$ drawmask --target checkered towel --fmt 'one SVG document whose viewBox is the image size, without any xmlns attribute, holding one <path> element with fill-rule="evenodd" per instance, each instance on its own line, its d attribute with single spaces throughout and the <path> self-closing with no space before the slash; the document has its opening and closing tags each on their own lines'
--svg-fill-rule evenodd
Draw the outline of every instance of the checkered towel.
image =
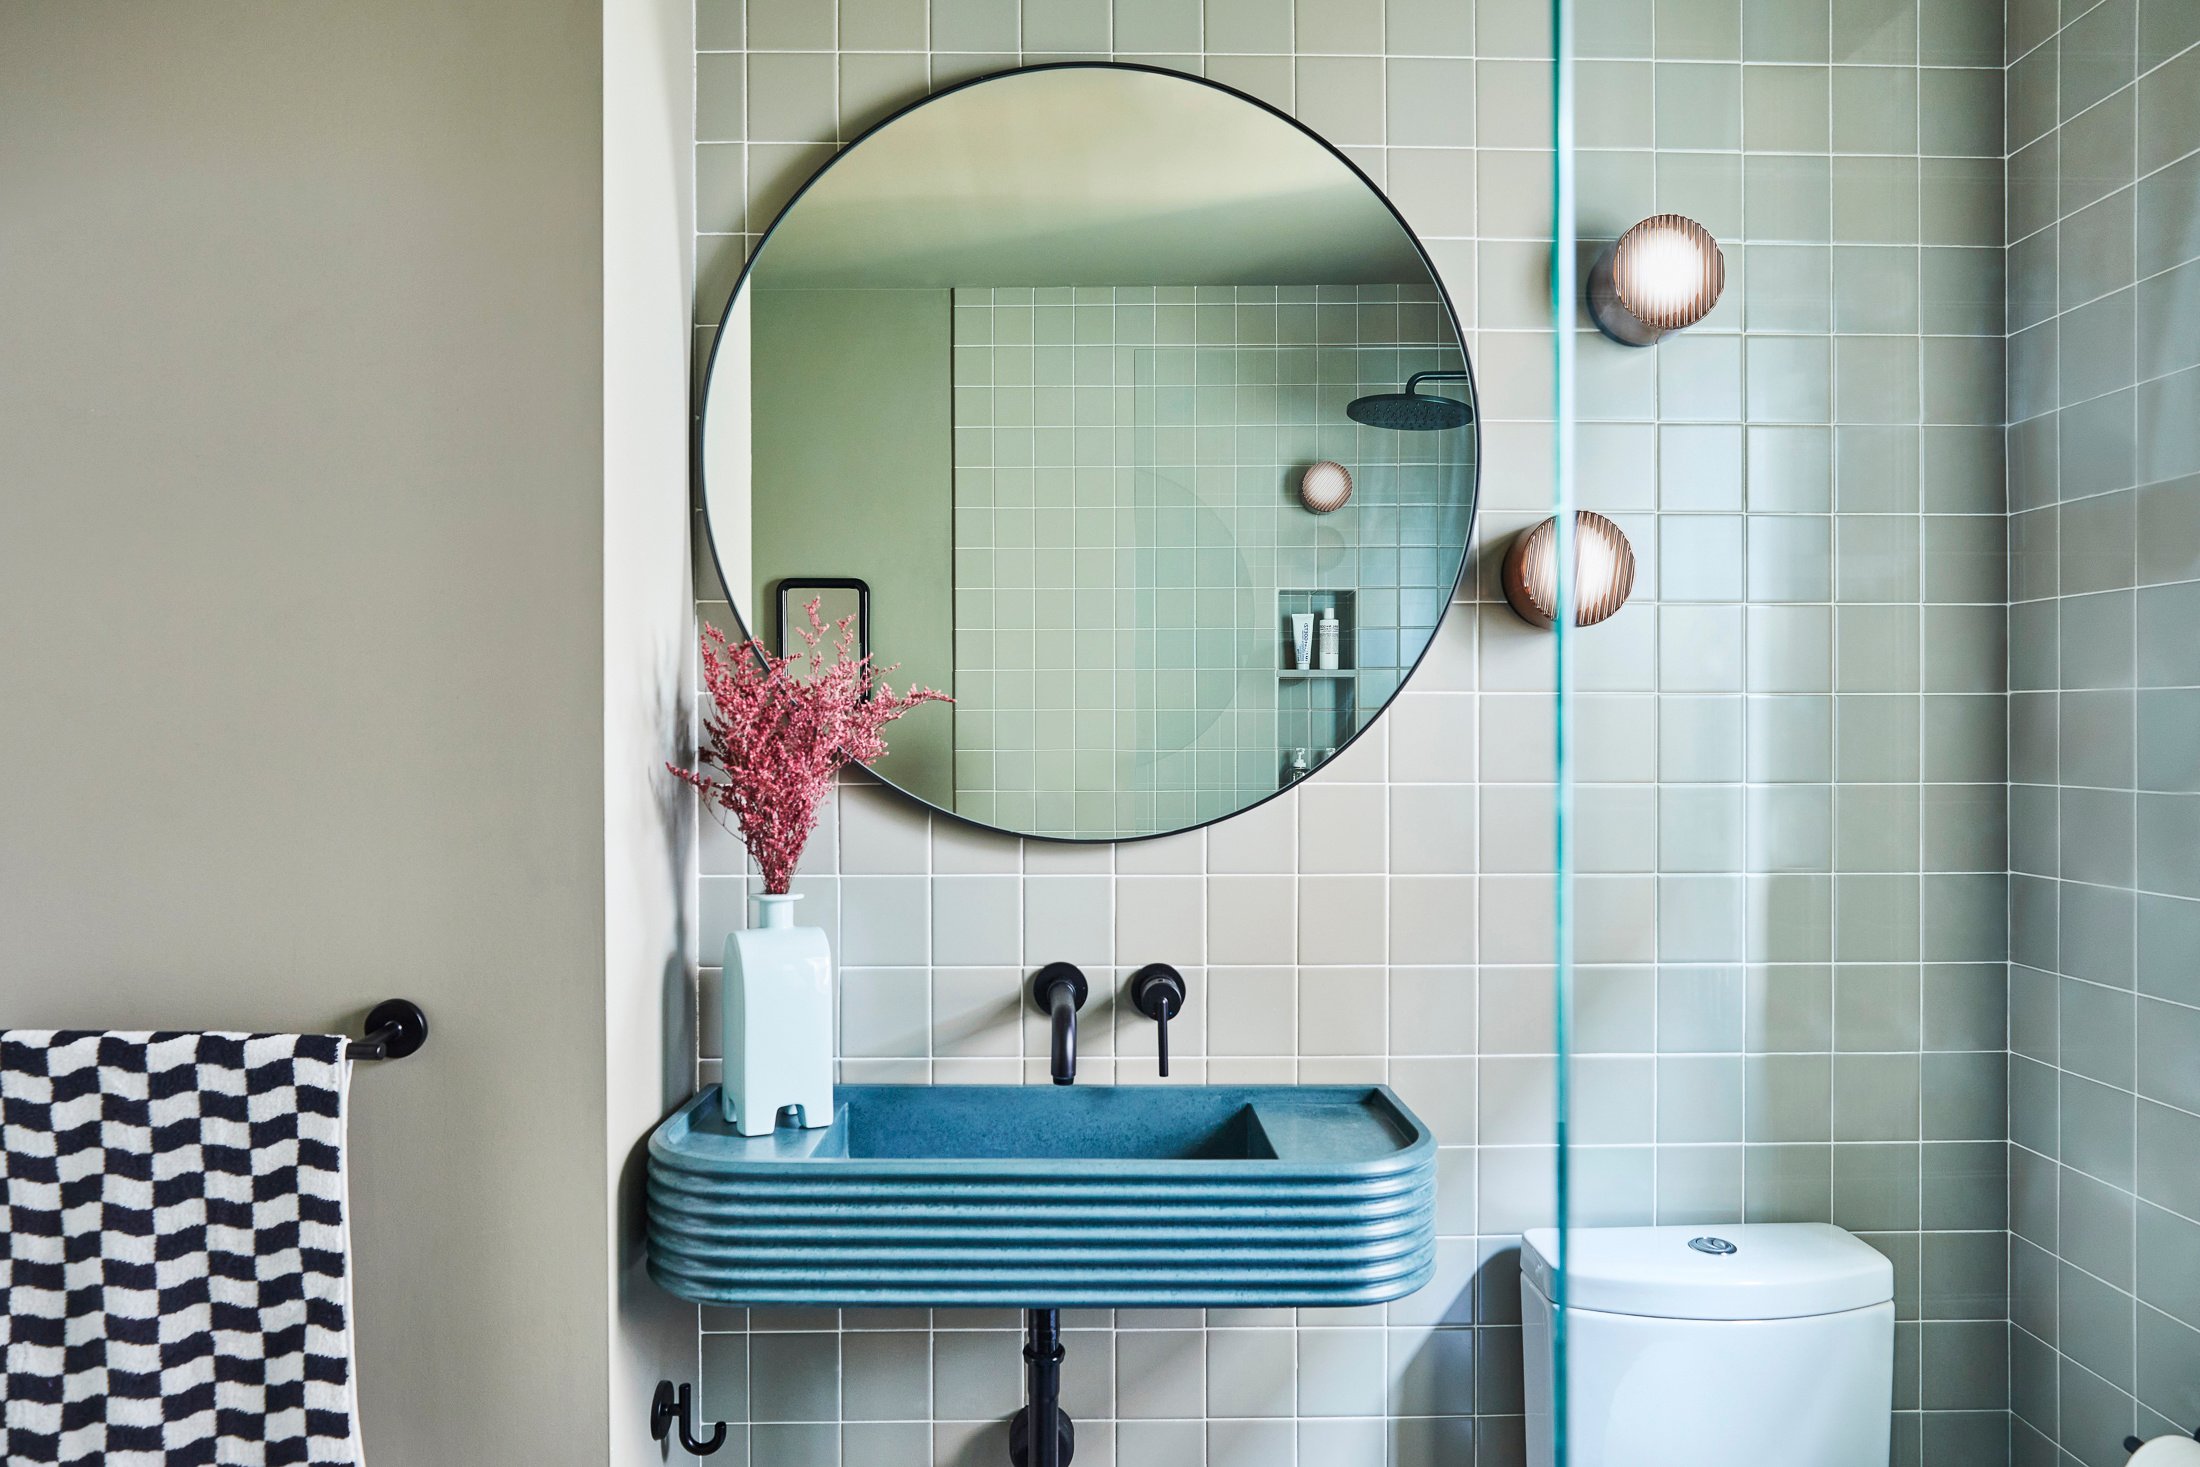
<svg viewBox="0 0 2200 1467">
<path fill-rule="evenodd" d="M 347 1065 L 341 1036 L 0 1031 L 0 1459 L 11 1465 L 101 1463 L 111 1467 L 263 1467 L 360 1462 L 352 1355 L 343 1137 Z"/>
</svg>

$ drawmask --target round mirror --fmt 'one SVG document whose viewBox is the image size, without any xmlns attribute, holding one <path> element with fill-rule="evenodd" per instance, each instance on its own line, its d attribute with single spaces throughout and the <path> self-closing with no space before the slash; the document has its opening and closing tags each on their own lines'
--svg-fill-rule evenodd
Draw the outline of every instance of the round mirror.
<svg viewBox="0 0 2200 1467">
<path fill-rule="evenodd" d="M 879 776 L 945 812 L 1020 835 L 1118 841 L 1184 830 L 1259 804 L 1339 753 L 1375 720 L 1424 654 L 1461 574 L 1474 511 L 1478 437 L 1470 370 L 1449 302 L 1418 242 L 1382 195 L 1338 151 L 1265 103 L 1193 77 L 1131 65 L 1067 64 L 1009 71 L 936 94 L 877 127 L 819 171 L 771 225 L 736 286 L 716 334 L 702 396 L 699 461 L 711 546 L 743 628 L 775 651 L 794 647 L 813 599 L 827 620 L 856 617 L 863 646 L 895 675 L 952 694 L 894 725 Z"/>
</svg>

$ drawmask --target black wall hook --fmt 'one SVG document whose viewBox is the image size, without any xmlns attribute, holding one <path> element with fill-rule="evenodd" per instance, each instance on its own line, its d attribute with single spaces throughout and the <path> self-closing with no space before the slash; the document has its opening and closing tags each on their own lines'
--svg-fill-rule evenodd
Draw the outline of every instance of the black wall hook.
<svg viewBox="0 0 2200 1467">
<path fill-rule="evenodd" d="M 684 1383 L 676 1386 L 669 1380 L 659 1380 L 652 1400 L 650 1423 L 652 1440 L 664 1441 L 676 1425 L 681 1446 L 691 1454 L 702 1456 L 713 1454 L 723 1446 L 728 1434 L 727 1423 L 715 1422 L 708 1440 L 698 1441 L 693 1434 L 695 1421 L 691 1386 Z"/>
</svg>

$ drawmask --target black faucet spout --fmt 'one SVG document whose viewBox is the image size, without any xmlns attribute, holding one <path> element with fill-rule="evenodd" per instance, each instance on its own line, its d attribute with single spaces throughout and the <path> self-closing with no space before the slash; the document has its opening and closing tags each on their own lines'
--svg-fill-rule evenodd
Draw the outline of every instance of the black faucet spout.
<svg viewBox="0 0 2200 1467">
<path fill-rule="evenodd" d="M 1057 985 L 1050 996 L 1051 1045 L 1050 1063 L 1053 1082 L 1058 1085 L 1074 1084 L 1076 1065 L 1077 1005 L 1067 985 Z"/>
<path fill-rule="evenodd" d="M 1076 1072 L 1077 1013 L 1087 1000 L 1089 987 L 1084 975 L 1075 965 L 1056 961 L 1042 968 L 1032 980 L 1031 995 L 1035 1007 L 1049 1016 L 1051 1033 L 1050 1066 L 1053 1083 L 1058 1085 L 1074 1084 Z"/>
</svg>

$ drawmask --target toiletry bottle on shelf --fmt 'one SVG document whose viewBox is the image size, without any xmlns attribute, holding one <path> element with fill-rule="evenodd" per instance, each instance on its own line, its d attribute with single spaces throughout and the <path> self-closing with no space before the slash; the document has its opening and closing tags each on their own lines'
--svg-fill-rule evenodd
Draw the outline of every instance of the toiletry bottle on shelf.
<svg viewBox="0 0 2200 1467">
<path fill-rule="evenodd" d="M 1302 779 L 1310 772 L 1309 751 L 1302 747 L 1293 749 L 1289 777 L 1292 782 Z"/>
<path fill-rule="evenodd" d="M 793 924 L 795 895 L 757 895 L 758 926 L 728 934 L 723 953 L 723 1102 L 726 1119 L 745 1137 L 772 1133 L 784 1108 L 796 1108 L 803 1128 L 829 1127 L 834 1123 L 832 967 L 826 936 L 819 928 Z"/>
<path fill-rule="evenodd" d="M 1291 613 L 1294 667 L 1303 672 L 1313 666 L 1313 648 L 1315 629 L 1315 618 L 1312 612 Z"/>
<path fill-rule="evenodd" d="M 1320 670 L 1335 670 L 1339 668 L 1340 627 L 1333 605 L 1322 609 L 1318 632 L 1319 666 Z"/>
</svg>

